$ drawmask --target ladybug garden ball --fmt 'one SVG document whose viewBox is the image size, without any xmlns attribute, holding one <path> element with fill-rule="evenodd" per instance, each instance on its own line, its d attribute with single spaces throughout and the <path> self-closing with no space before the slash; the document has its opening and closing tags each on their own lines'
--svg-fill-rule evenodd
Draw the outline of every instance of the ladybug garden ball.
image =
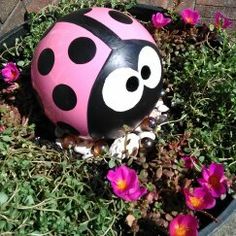
<svg viewBox="0 0 236 236">
<path fill-rule="evenodd" d="M 162 66 L 160 57 L 154 41 L 149 32 L 136 20 L 118 11 L 112 9 L 95 7 L 90 9 L 82 9 L 72 13 L 60 19 L 44 34 L 35 51 L 32 63 L 31 73 L 33 87 L 38 95 L 46 115 L 56 125 L 70 127 L 78 132 L 81 137 L 90 138 L 106 138 L 113 139 L 123 135 L 123 125 L 133 128 L 153 109 L 160 95 L 162 84 Z"/>
</svg>

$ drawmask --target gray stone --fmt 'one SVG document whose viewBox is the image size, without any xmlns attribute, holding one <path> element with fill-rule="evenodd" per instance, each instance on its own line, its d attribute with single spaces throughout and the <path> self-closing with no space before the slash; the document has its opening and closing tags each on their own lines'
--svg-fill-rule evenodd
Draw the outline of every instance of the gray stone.
<svg viewBox="0 0 236 236">
<path fill-rule="evenodd" d="M 142 4 L 150 5 L 155 6 L 161 7 L 163 8 L 167 8 L 169 1 L 170 0 L 137 0 L 137 3 Z"/>
<path fill-rule="evenodd" d="M 24 22 L 24 18 L 25 10 L 21 1 L 16 5 L 16 6 L 1 28 L 0 35 L 1 36 L 7 32 L 20 25 Z"/>
<path fill-rule="evenodd" d="M 235 0 L 197 0 L 196 3 L 197 4 L 203 5 L 214 6 L 222 6 L 231 7 L 235 7 Z"/>
<path fill-rule="evenodd" d="M 1 0 L 0 3 L 0 20 L 3 24 L 5 22 L 8 17 L 14 9 L 19 1 L 20 0 Z"/>
<path fill-rule="evenodd" d="M 226 7 L 210 6 L 211 7 L 204 5 L 196 5 L 196 9 L 200 11 L 202 17 L 213 17 L 215 13 L 215 12 L 219 11 L 227 17 L 231 18 L 232 19 L 236 19 L 236 12 L 235 7 Z M 236 3 L 235 4 L 236 6 Z"/>
<path fill-rule="evenodd" d="M 230 216 L 227 220 L 225 224 L 215 232 L 214 231 L 213 236 L 236 236 L 236 210 L 235 213 Z"/>
<path fill-rule="evenodd" d="M 50 0 L 38 1 L 34 0 L 30 1 L 29 0 L 25 0 L 26 6 L 28 12 L 38 12 L 42 9 L 51 4 L 56 4 L 60 1 L 58 0 Z"/>
</svg>

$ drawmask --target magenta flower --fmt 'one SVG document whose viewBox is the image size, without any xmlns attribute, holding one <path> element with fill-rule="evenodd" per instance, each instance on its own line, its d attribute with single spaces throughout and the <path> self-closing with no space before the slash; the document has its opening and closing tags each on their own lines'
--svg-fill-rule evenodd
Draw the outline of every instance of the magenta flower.
<svg viewBox="0 0 236 236">
<path fill-rule="evenodd" d="M 200 15 L 198 11 L 196 10 L 195 12 L 193 9 L 187 8 L 183 10 L 182 9 L 181 16 L 183 20 L 186 24 L 195 25 L 197 24 L 200 19 Z"/>
<path fill-rule="evenodd" d="M 5 82 L 10 83 L 11 83 L 17 80 L 20 74 L 19 70 L 16 65 L 16 64 L 12 62 L 8 62 L 1 71 L 1 73 Z"/>
<path fill-rule="evenodd" d="M 222 164 L 214 163 L 213 163 L 209 166 L 208 170 L 206 167 L 203 167 L 202 172 L 202 178 L 199 178 L 198 181 L 201 185 L 207 188 L 213 197 L 219 197 L 226 192 L 227 188 L 227 178 L 224 174 L 224 168 Z"/>
<path fill-rule="evenodd" d="M 159 29 L 160 28 L 164 27 L 165 26 L 171 22 L 171 19 L 167 17 L 166 17 L 161 13 L 155 13 L 157 14 L 153 14 L 152 17 L 152 23 L 155 27 Z"/>
<path fill-rule="evenodd" d="M 0 125 L 0 133 L 1 133 L 6 129 L 4 125 Z"/>
<path fill-rule="evenodd" d="M 147 189 L 143 187 L 140 187 L 140 186 L 137 174 L 136 174 L 135 170 L 129 168 L 125 166 L 122 166 L 118 167 L 114 170 L 109 170 L 109 171 L 107 175 L 108 180 L 110 181 L 114 192 L 117 196 L 127 201 L 134 201 L 138 199 L 144 195 L 147 191 Z"/>
<path fill-rule="evenodd" d="M 198 161 L 196 157 L 192 156 L 183 156 L 182 159 L 184 163 L 184 167 L 188 169 L 192 169 L 194 167 L 194 163 L 197 163 Z"/>
<path fill-rule="evenodd" d="M 206 187 L 198 187 L 193 189 L 190 191 L 188 188 L 184 189 L 184 192 L 186 204 L 190 209 L 195 210 L 199 210 L 210 209 L 214 207 L 216 203 L 216 201 L 212 196 Z"/>
<path fill-rule="evenodd" d="M 198 222 L 196 218 L 194 216 L 190 215 L 178 215 L 170 222 L 169 227 L 169 232 L 170 236 L 197 236 L 198 234 L 198 230 L 197 232 L 198 226 Z"/>
<path fill-rule="evenodd" d="M 219 29 L 220 28 L 226 29 L 227 28 L 231 27 L 233 25 L 233 21 L 226 17 L 220 12 L 219 11 L 215 13 L 214 18 L 214 23 L 215 27 Z"/>
</svg>

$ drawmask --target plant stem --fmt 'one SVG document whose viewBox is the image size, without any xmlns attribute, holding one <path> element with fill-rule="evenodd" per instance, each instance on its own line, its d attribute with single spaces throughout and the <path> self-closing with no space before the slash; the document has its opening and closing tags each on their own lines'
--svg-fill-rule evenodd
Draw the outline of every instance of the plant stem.
<svg viewBox="0 0 236 236">
<path fill-rule="evenodd" d="M 214 216 L 209 213 L 208 212 L 199 210 L 200 213 L 202 213 L 210 218 L 217 223 L 219 223 L 219 220 L 214 217 Z"/>
</svg>

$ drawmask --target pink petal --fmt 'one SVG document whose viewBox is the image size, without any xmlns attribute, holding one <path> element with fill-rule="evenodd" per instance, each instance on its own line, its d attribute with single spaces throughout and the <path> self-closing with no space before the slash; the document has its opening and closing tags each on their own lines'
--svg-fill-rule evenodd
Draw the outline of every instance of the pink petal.
<svg viewBox="0 0 236 236">
<path fill-rule="evenodd" d="M 109 170 L 107 175 L 107 179 L 112 182 L 114 182 L 117 178 L 117 173 L 115 171 L 111 170 Z"/>
<path fill-rule="evenodd" d="M 133 189 L 129 191 L 128 195 L 131 200 L 137 200 L 145 194 L 147 193 L 147 189 L 142 187 L 140 189 L 140 187 L 134 190 L 135 189 Z"/>
<path fill-rule="evenodd" d="M 208 169 L 204 166 L 202 169 L 202 175 L 204 180 L 207 181 L 208 180 L 210 175 Z"/>
<path fill-rule="evenodd" d="M 193 25 L 197 24 L 200 18 L 200 15 L 198 11 L 197 10 L 189 9 L 191 8 L 187 8 L 183 10 L 182 9 L 181 16 L 185 23 L 191 24 Z M 190 20 L 192 21 L 189 21 Z"/>
<path fill-rule="evenodd" d="M 209 209 L 215 206 L 216 202 L 214 198 L 212 196 L 209 191 L 206 187 L 196 187 L 198 188 L 194 188 L 192 192 L 191 192 L 187 189 L 184 190 L 185 197 L 186 199 L 186 203 L 189 208 L 193 210 L 198 210 Z M 202 202 L 198 202 L 201 203 L 197 206 L 192 205 L 191 201 L 190 200 L 191 197 L 193 197 L 201 199 Z"/>
<path fill-rule="evenodd" d="M 157 13 L 155 17 L 155 20 L 159 22 L 161 22 L 165 19 L 164 18 L 163 14 L 159 13 Z"/>
<path fill-rule="evenodd" d="M 169 18 L 165 18 L 164 22 L 165 20 L 165 25 L 169 24 L 172 20 Z"/>
<path fill-rule="evenodd" d="M 119 197 L 127 201 L 133 201 L 138 199 L 145 194 L 147 190 L 144 188 L 140 188 L 140 187 L 137 174 L 136 174 L 135 170 L 134 170 L 123 165 L 123 166 L 118 167 L 113 170 L 109 170 L 107 176 L 108 179 L 111 183 L 112 189 L 113 187 L 113 192 Z M 127 185 L 126 189 L 121 189 L 117 188 L 117 181 L 120 179 L 126 181 Z"/>
<path fill-rule="evenodd" d="M 224 23 L 222 27 L 223 28 L 225 29 L 231 27 L 233 25 L 233 21 L 229 19 L 225 19 Z"/>
<path fill-rule="evenodd" d="M 215 25 L 219 26 L 220 24 L 220 19 L 223 15 L 218 11 L 217 11 L 214 16 L 215 21 Z"/>
<path fill-rule="evenodd" d="M 182 224 L 190 226 L 197 229 L 198 227 L 198 223 L 196 219 L 196 218 L 191 215 L 185 215 L 185 216 L 181 218 L 181 222 Z"/>
<path fill-rule="evenodd" d="M 5 82 L 9 82 L 10 83 L 18 79 L 18 78 L 20 74 L 20 73 L 17 67 L 13 62 L 10 62 L 5 65 L 5 67 L 1 70 L 2 76 L 5 78 L 3 78 Z"/>
<path fill-rule="evenodd" d="M 220 180 L 224 175 L 224 168 L 222 164 L 215 163 L 211 163 L 213 164 L 210 164 L 209 168 L 207 169 L 209 169 L 209 173 L 210 175 L 214 175 L 218 177 Z"/>
<path fill-rule="evenodd" d="M 206 180 L 202 178 L 198 178 L 197 180 L 200 185 L 203 186 L 207 184 L 207 181 Z"/>
<path fill-rule="evenodd" d="M 8 77 L 12 77 L 12 73 L 10 69 L 8 68 L 4 68 L 4 70 L 3 68 L 1 72 L 3 76 L 3 77 L 10 78 Z"/>
<path fill-rule="evenodd" d="M 220 197 L 222 194 L 226 193 L 226 186 L 225 188 L 224 184 L 219 184 L 217 187 L 209 189 L 210 193 L 211 191 L 212 196 L 218 198 L 216 197 Z"/>
<path fill-rule="evenodd" d="M 205 188 L 199 187 L 198 187 L 194 189 L 194 196 L 199 197 L 204 197 L 204 196 L 206 192 Z"/>
<path fill-rule="evenodd" d="M 226 17 L 220 12 L 216 12 L 214 16 L 215 20 L 214 22 L 215 26 L 216 27 L 218 28 L 223 27 L 221 28 L 225 29 L 232 26 L 233 22 L 233 21 Z"/>
<path fill-rule="evenodd" d="M 197 236 L 198 234 L 197 230 L 198 226 L 198 224 L 197 220 L 194 216 L 190 215 L 178 215 L 170 222 L 169 227 L 169 232 L 170 236 L 176 236 L 176 229 L 180 226 L 178 225 L 183 225 L 187 227 L 188 229 L 187 234 L 184 236 Z"/>
<path fill-rule="evenodd" d="M 153 15 L 152 16 L 152 21 L 153 25 L 157 28 L 161 28 L 165 26 L 166 25 L 171 22 L 171 19 L 170 18 L 166 18 L 162 13 L 157 13 Z"/>
</svg>

